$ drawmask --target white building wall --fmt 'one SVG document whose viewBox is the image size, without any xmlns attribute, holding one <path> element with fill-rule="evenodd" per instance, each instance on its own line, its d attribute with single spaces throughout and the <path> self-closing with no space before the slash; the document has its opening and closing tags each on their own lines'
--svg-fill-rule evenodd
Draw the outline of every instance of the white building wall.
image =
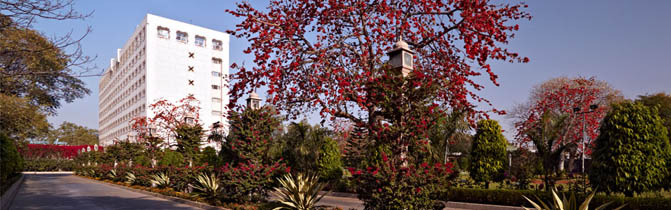
<svg viewBox="0 0 671 210">
<path fill-rule="evenodd" d="M 100 89 L 101 95 L 100 112 L 102 116 L 109 112 L 109 105 L 105 106 L 105 103 L 112 104 L 116 111 L 110 113 L 114 117 L 100 118 L 101 145 L 111 144 L 114 138 L 125 139 L 130 131 L 129 120 L 137 116 L 152 116 L 148 106 L 160 98 L 175 102 L 191 94 L 200 101 L 200 122 L 205 129 L 209 129 L 212 124 L 216 122 L 226 123 L 223 112 L 228 101 L 228 90 L 221 87 L 227 86 L 224 77 L 228 75 L 229 57 L 229 35 L 225 33 L 169 19 L 148 14 L 139 26 L 133 37 L 137 34 L 144 35 L 145 40 L 139 48 L 146 49 L 141 55 L 140 61 L 130 62 L 144 67 L 139 77 L 145 76 L 147 80 L 140 86 L 134 86 L 131 91 L 122 91 L 117 94 L 124 98 L 142 94 L 141 99 L 124 104 L 123 100 L 103 101 L 107 89 L 112 88 L 119 89 L 107 84 L 116 78 L 112 76 L 115 68 L 113 64 L 101 80 Z M 138 44 L 132 44 L 132 37 L 121 51 L 120 56 L 116 59 L 121 61 L 119 66 L 126 65 L 127 61 L 124 61 L 125 49 L 131 47 L 138 47 Z M 177 31 L 188 33 L 188 42 L 182 42 L 177 40 Z M 169 37 L 161 39 L 158 35 L 159 27 L 169 30 Z M 196 36 L 205 37 L 205 46 L 199 46 L 195 44 Z M 213 39 L 223 42 L 221 49 L 214 49 Z M 214 103 L 213 98 L 221 99 L 221 103 Z M 217 90 L 213 89 L 213 85 L 219 86 Z M 114 126 L 104 126 L 112 122 Z M 222 61 L 215 64 L 214 59 Z M 191 72 L 188 67 L 194 67 Z M 212 74 L 218 71 L 218 76 Z M 193 80 L 193 86 L 188 82 Z M 122 119 L 120 124 L 118 119 Z"/>
</svg>

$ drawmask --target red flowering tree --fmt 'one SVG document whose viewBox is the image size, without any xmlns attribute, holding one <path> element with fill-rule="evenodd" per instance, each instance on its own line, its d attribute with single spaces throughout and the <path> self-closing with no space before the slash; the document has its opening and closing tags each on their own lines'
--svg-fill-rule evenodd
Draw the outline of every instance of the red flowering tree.
<svg viewBox="0 0 671 210">
<path fill-rule="evenodd" d="M 188 122 L 194 124 L 198 124 L 200 120 L 199 119 L 200 102 L 193 96 L 187 96 L 174 103 L 164 99 L 158 100 L 149 106 L 148 116 L 141 116 L 133 118 L 130 123 L 132 128 L 136 135 L 135 136 L 137 142 L 155 141 L 155 139 L 149 139 L 148 137 L 154 137 L 169 141 L 177 136 L 176 129 L 182 125 L 187 124 L 187 119 L 188 116 L 192 122 Z M 150 147 L 157 147 L 164 146 L 159 143 L 154 142 L 153 144 L 160 144 L 158 145 L 153 145 Z M 150 136 L 149 129 L 153 129 Z"/>
<path fill-rule="evenodd" d="M 517 107 L 512 112 L 511 116 L 514 120 L 517 131 L 516 135 L 518 143 L 524 145 L 530 143 L 529 131 L 542 125 L 541 120 L 544 114 L 550 112 L 554 115 L 567 115 L 560 129 L 562 134 L 557 137 L 554 141 L 554 148 L 571 143 L 576 143 L 578 147 L 572 154 L 581 154 L 583 150 L 580 143 L 583 136 L 583 115 L 574 112 L 574 108 L 580 108 L 580 112 L 584 112 L 585 131 L 589 139 L 594 139 L 599 135 L 598 130 L 600 123 L 610 108 L 611 103 L 623 100 L 623 97 L 619 91 L 614 89 L 607 82 L 598 80 L 593 77 L 589 78 L 579 77 L 574 78 L 562 77 L 558 77 L 547 81 L 537 86 L 532 90 L 530 98 L 528 102 Z M 587 143 L 586 153 L 590 154 L 593 141 Z M 598 105 L 596 109 L 590 109 L 590 105 Z"/>
<path fill-rule="evenodd" d="M 464 111 L 472 121 L 491 112 L 503 113 L 498 109 L 476 110 L 474 102 L 489 102 L 474 92 L 485 87 L 472 79 L 485 72 L 496 86 L 497 76 L 488 64 L 492 60 L 527 63 L 528 59 L 504 48 L 519 27 L 510 21 L 530 18 L 529 14 L 521 10 L 526 4 L 494 4 L 487 1 L 363 1 L 359 0 L 325 1 L 271 0 L 267 11 L 256 10 L 248 3 L 238 4 L 238 8 L 227 12 L 244 19 L 230 33 L 239 38 L 246 38 L 252 43 L 244 52 L 256 56 L 251 67 L 231 64 L 238 71 L 232 75 L 231 108 L 244 95 L 264 86 L 268 88 L 269 102 L 292 118 L 309 111 L 316 111 L 332 120 L 345 119 L 367 130 L 367 140 L 372 143 L 376 154 L 390 154 L 388 161 L 371 161 L 371 167 L 381 167 L 387 163 L 397 168 L 415 168 L 423 161 L 420 157 L 429 151 L 424 133 L 436 118 L 446 115 L 437 107 L 449 107 Z M 387 63 L 386 52 L 392 50 L 399 37 L 406 41 L 414 53 L 412 70 L 408 76 L 402 75 Z M 427 192 L 409 202 L 421 205 L 431 193 Z M 409 181 L 413 185 L 422 185 L 417 182 Z M 380 197 L 390 199 L 393 195 Z M 409 176 L 413 174 L 400 173 Z"/>
</svg>

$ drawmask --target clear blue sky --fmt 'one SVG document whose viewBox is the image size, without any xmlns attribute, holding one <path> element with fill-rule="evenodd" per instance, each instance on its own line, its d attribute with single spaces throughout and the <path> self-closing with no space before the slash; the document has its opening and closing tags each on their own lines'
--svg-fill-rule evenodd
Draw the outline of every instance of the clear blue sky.
<svg viewBox="0 0 671 210">
<path fill-rule="evenodd" d="M 520 30 L 508 48 L 530 58 L 532 62 L 525 64 L 498 63 L 493 65 L 495 71 L 500 77 L 501 86 L 496 87 L 488 83 L 480 94 L 491 100 L 495 108 L 508 109 L 526 100 L 530 90 L 533 86 L 551 78 L 561 76 L 594 76 L 609 83 L 615 88 L 621 90 L 625 97 L 632 98 L 642 94 L 671 91 L 671 15 L 668 11 L 671 6 L 671 1 L 664 0 L 636 1 L 610 0 L 588 1 L 530 1 L 528 10 L 535 17 L 530 21 L 520 21 Z M 95 63 L 100 70 L 107 68 L 110 59 L 129 37 L 137 24 L 149 13 L 221 31 L 231 29 L 240 21 L 223 11 L 234 7 L 234 1 L 170 1 L 164 0 L 142 1 L 81 1 L 76 1 L 76 9 L 80 11 L 94 11 L 93 16 L 83 21 L 42 21 L 34 26 L 47 35 L 61 35 L 71 30 L 80 35 L 88 25 L 94 29 L 82 43 L 86 54 L 98 57 Z M 68 121 L 94 128 L 98 127 L 98 78 L 83 78 L 92 94 L 62 107 L 58 112 L 58 116 L 50 117 L 49 121 L 55 125 Z M 230 61 L 251 63 L 252 58 L 241 53 L 248 45 L 247 41 L 231 38 Z M 501 116 L 494 116 L 493 119 L 501 120 L 507 136 L 511 137 L 512 126 Z M 267 1 L 251 1 L 258 7 L 266 7 Z M 487 81 L 486 76 L 477 81 Z"/>
</svg>

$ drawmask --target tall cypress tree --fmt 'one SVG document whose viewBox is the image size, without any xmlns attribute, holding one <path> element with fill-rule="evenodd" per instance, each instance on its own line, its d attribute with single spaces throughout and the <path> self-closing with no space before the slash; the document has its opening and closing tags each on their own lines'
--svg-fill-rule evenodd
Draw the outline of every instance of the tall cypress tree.
<svg viewBox="0 0 671 210">
<path fill-rule="evenodd" d="M 506 160 L 506 147 L 507 143 L 501 131 L 501 128 L 497 121 L 493 120 L 482 120 L 477 123 L 477 130 L 472 142 L 471 161 L 469 169 L 470 176 L 476 181 L 481 182 L 485 182 L 486 188 L 489 188 L 489 182 L 499 177 L 502 177 Z"/>
</svg>

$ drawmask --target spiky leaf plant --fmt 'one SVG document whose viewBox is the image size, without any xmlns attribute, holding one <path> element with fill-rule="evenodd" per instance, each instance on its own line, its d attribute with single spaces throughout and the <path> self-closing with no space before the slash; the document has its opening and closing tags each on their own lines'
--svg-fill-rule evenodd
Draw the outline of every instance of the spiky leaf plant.
<svg viewBox="0 0 671 210">
<path fill-rule="evenodd" d="M 319 192 L 323 189 L 325 185 L 319 182 L 319 176 L 299 174 L 293 177 L 291 174 L 287 174 L 282 178 L 278 180 L 281 186 L 280 188 L 275 188 L 274 194 L 279 198 L 278 200 L 282 206 L 274 209 L 275 210 L 283 209 L 306 210 L 316 209 L 316 205 L 322 198 L 325 194 L 319 196 Z"/>
<path fill-rule="evenodd" d="M 130 172 L 126 172 L 126 174 L 125 179 L 126 179 L 125 183 L 126 183 L 130 185 L 131 185 L 135 184 L 136 180 L 136 176 L 132 173 Z"/>
<path fill-rule="evenodd" d="M 112 171 L 111 169 L 107 175 L 107 177 L 113 180 L 114 179 L 117 177 L 117 173 L 116 169 L 112 169 Z"/>
<path fill-rule="evenodd" d="M 564 194 L 560 200 L 559 196 L 558 196 L 555 189 L 552 189 L 553 202 L 548 205 L 536 196 L 538 203 L 533 202 L 532 200 L 525 196 L 522 196 L 532 204 L 536 210 L 589 210 L 589 204 L 591 200 L 595 195 L 596 191 L 592 192 L 579 206 L 576 199 L 575 194 L 571 193 L 570 198 L 567 198 Z M 594 210 L 606 209 L 605 208 L 612 203 L 612 201 L 601 205 Z M 626 204 L 616 208 L 614 210 L 618 210 L 624 207 Z M 523 208 L 526 210 L 532 210 L 527 208 Z"/>
<path fill-rule="evenodd" d="M 215 203 L 215 204 L 219 202 L 219 198 L 221 194 L 222 189 L 219 183 L 219 179 L 213 174 L 200 173 L 196 178 L 196 182 L 194 186 L 194 193 L 200 197 L 211 203 Z"/>
<path fill-rule="evenodd" d="M 151 177 L 150 183 L 151 181 L 151 184 L 159 188 L 165 188 L 170 186 L 170 178 L 164 173 L 163 172 L 149 176 Z"/>
</svg>

